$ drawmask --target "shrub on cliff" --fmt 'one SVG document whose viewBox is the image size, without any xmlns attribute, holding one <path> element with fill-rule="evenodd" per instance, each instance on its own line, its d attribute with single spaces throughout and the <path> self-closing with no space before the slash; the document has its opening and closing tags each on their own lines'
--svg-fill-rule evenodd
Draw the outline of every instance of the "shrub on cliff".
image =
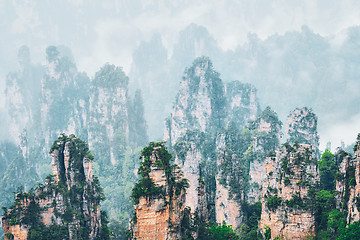
<svg viewBox="0 0 360 240">
<path fill-rule="evenodd" d="M 344 230 L 337 239 L 338 240 L 351 240 L 360 239 L 360 227 L 359 222 L 355 222 L 355 223 L 348 225 L 348 227 L 344 229 Z"/>
<path fill-rule="evenodd" d="M 40 183 L 37 187 L 33 188 L 28 192 L 24 192 L 21 187 L 15 194 L 16 198 L 14 203 L 8 210 L 4 207 L 3 223 L 8 223 L 4 225 L 24 225 L 29 231 L 26 239 L 35 240 L 51 239 L 53 240 L 68 239 L 74 233 L 76 239 L 89 239 L 91 232 L 95 232 L 92 236 L 92 238 L 105 240 L 110 239 L 110 235 L 106 213 L 101 210 L 99 216 L 97 210 L 100 206 L 100 202 L 104 199 L 103 191 L 96 176 L 85 176 L 84 162 L 95 159 L 90 152 L 87 143 L 72 135 L 68 136 L 62 134 L 54 143 L 51 148 L 50 152 L 56 155 L 53 160 L 59 169 L 53 172 L 59 178 L 59 182 L 55 180 L 55 175 L 47 175 L 45 185 Z M 47 224 L 43 217 L 49 213 L 52 221 Z M 65 153 L 68 146 L 68 162 L 64 163 Z M 44 201 L 48 203 L 44 207 Z M 5 231 L 10 231 L 8 227 Z"/>
<path fill-rule="evenodd" d="M 320 181 L 323 189 L 326 190 L 331 191 L 335 189 L 335 178 L 337 170 L 336 164 L 335 161 L 334 156 L 327 148 L 323 154 L 319 163 Z"/>
<path fill-rule="evenodd" d="M 135 185 L 132 190 L 132 194 L 131 196 L 134 203 L 138 204 L 141 197 L 144 197 L 148 200 L 155 198 L 160 198 L 165 197 L 167 193 L 171 199 L 174 194 L 179 195 L 184 190 L 189 187 L 188 180 L 186 179 L 180 179 L 179 172 L 179 167 L 175 164 L 171 164 L 172 155 L 168 151 L 163 142 L 150 142 L 149 146 L 146 147 L 142 150 L 140 158 L 141 159 L 140 166 L 138 170 L 138 173 L 141 177 Z M 163 187 L 157 186 L 155 184 L 149 175 L 152 167 L 163 169 L 165 173 L 167 185 L 167 190 Z"/>
<path fill-rule="evenodd" d="M 218 226 L 212 226 L 209 230 L 210 235 L 208 239 L 211 240 L 240 240 L 239 236 L 237 236 L 231 225 L 226 225 L 224 221 L 223 224 Z"/>
</svg>

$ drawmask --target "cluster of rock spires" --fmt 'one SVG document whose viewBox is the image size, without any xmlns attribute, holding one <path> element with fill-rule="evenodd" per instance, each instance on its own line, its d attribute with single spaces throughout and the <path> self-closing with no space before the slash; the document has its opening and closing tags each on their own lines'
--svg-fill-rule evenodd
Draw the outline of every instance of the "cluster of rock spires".
<svg viewBox="0 0 360 240">
<path fill-rule="evenodd" d="M 52 171 L 53 175 L 48 175 L 44 185 L 40 184 L 27 193 L 22 191 L 17 192 L 15 202 L 4 214 L 2 221 L 5 233 L 5 240 L 18 239 L 18 240 L 33 239 L 109 239 L 109 232 L 107 228 L 106 216 L 104 212 L 100 210 L 100 201 L 104 199 L 103 191 L 97 178 L 93 176 L 92 164 L 95 157 L 89 151 L 87 144 L 73 135 L 68 136 L 62 135 L 54 143 L 50 151 L 52 158 Z"/>
<path fill-rule="evenodd" d="M 19 143 L 24 129 L 28 132 L 34 131 L 41 132 L 45 139 L 45 145 L 51 145 L 51 141 L 61 133 L 73 133 L 89 142 L 90 146 L 103 142 L 110 143 L 103 147 L 108 148 L 109 160 L 114 163 L 117 153 L 113 145 L 114 140 L 122 133 L 125 142 L 131 142 L 137 145 L 143 145 L 147 142 L 146 125 L 139 107 L 134 105 L 128 94 L 128 78 L 120 67 L 109 64 L 105 64 L 95 75 L 94 79 L 90 79 L 85 73 L 78 72 L 71 56 L 67 56 L 67 49 L 59 49 L 53 46 L 47 47 L 46 56 L 47 61 L 45 66 L 35 66 L 30 62 L 29 49 L 25 46 L 19 50 L 19 59 L 20 69 L 16 72 L 10 73 L 7 78 L 6 95 L 6 103 L 10 120 L 9 133 L 14 142 Z M 136 99 L 137 105 L 141 104 L 142 99 Z M 137 94 L 136 98 L 141 98 L 141 94 Z M 141 140 L 135 138 L 141 134 Z M 137 126 L 134 125 L 140 122 Z"/>
<path fill-rule="evenodd" d="M 168 141 L 168 147 L 174 154 L 174 162 L 179 165 L 189 183 L 184 199 L 179 200 L 193 216 L 200 216 L 203 223 L 210 222 L 225 223 L 232 226 L 241 235 L 249 217 L 247 211 L 248 206 L 261 201 L 261 212 L 256 230 L 262 234 L 271 233 L 271 239 L 280 236 L 290 239 L 301 239 L 314 236 L 317 224 L 315 217 L 314 189 L 319 185 L 320 178 L 318 162 L 319 158 L 319 137 L 317 133 L 317 118 L 310 108 L 296 109 L 290 113 L 285 127 L 286 133 L 286 143 L 280 146 L 282 124 L 277 115 L 269 106 L 261 112 L 254 87 L 236 81 L 224 85 L 208 58 L 197 58 L 190 68 L 186 69 L 171 115 L 165 122 L 164 140 Z M 338 209 L 348 209 L 348 223 L 360 220 L 356 202 L 360 199 L 359 180 L 360 169 L 359 156 L 360 152 L 358 148 L 353 159 L 348 156 L 343 158 L 339 171 L 344 176 L 336 182 L 336 190 L 339 194 Z M 138 220 L 157 214 L 159 210 L 153 207 L 154 202 L 146 202 L 144 198 L 142 203 L 135 205 Z M 134 239 L 147 239 L 145 229 L 150 227 L 143 223 L 134 225 L 135 232 Z M 355 168 L 355 181 L 350 186 L 346 181 L 349 167 Z M 158 239 L 174 239 L 164 233 Z M 160 175 L 152 180 L 157 183 L 164 177 Z M 150 220 L 153 224 L 161 220 L 155 217 Z M 137 210 L 146 208 L 146 214 Z M 177 226 L 179 236 L 182 225 Z M 196 238 L 197 233 L 193 230 L 192 236 Z"/>
<path fill-rule="evenodd" d="M 104 64 L 92 79 L 86 73 L 78 71 L 70 52 L 68 48 L 51 46 L 46 49 L 46 65 L 36 65 L 31 62 L 29 48 L 25 46 L 19 50 L 19 69 L 8 74 L 6 81 L 5 97 L 6 103 L 6 116 L 1 115 L 1 119 L 8 120 L 6 124 L 8 132 L 6 139 L 0 139 L 0 205 L 9 207 L 13 201 L 13 193 L 19 185 L 23 185 L 26 191 L 44 178 L 48 173 L 51 163 L 47 161 L 48 149 L 54 140 L 62 133 L 69 135 L 74 134 L 89 144 L 97 160 L 96 165 L 99 177 L 105 179 L 118 175 L 122 172 L 133 172 L 136 163 L 126 151 L 133 153 L 135 149 L 146 144 L 148 140 L 144 115 L 141 92 L 137 90 L 131 98 L 128 92 L 129 80 L 122 69 L 111 64 Z M 132 204 L 127 194 L 122 194 L 128 189 L 127 182 L 134 182 L 136 178 L 135 174 L 128 174 L 128 177 L 119 176 L 121 181 L 102 183 L 105 190 L 116 187 L 119 191 L 109 194 L 104 206 L 111 218 L 116 218 L 119 222 L 127 221 L 127 215 L 131 214 Z M 0 229 L 0 236 L 2 236 L 2 229 Z"/>
<path fill-rule="evenodd" d="M 271 234 L 271 238 L 282 236 L 288 239 L 301 239 L 312 236 L 316 233 L 317 222 L 314 203 L 314 192 L 320 180 L 318 160 L 320 156 L 316 114 L 307 108 L 296 109 L 290 113 L 285 128 L 286 143 L 281 145 L 282 123 L 270 106 L 261 111 L 255 87 L 235 81 L 224 84 L 208 58 L 203 57 L 195 60 L 192 66 L 186 69 L 170 116 L 164 122 L 164 137 L 176 165 L 172 165 L 164 143 L 152 144 L 143 150 L 139 172 L 141 176 L 133 191 L 135 217 L 130 221 L 133 239 L 179 239 L 185 236 L 196 238 L 200 233 L 200 225 L 213 222 L 230 224 L 240 236 L 253 230 L 249 224 L 249 208 L 261 207 L 254 234 Z M 21 155 L 27 165 L 34 166 L 31 162 L 35 142 L 46 146 L 60 131 L 73 132 L 87 140 L 91 148 L 100 156 L 99 167 L 117 164 L 124 152 L 119 143 L 141 146 L 147 141 L 142 105 L 130 100 L 127 93 L 128 79 L 120 68 L 107 64 L 97 73 L 92 81 L 85 75 L 77 72 L 76 68 L 69 59 L 60 55 L 56 48 L 50 47 L 47 51 L 47 65 L 38 72 L 30 67 L 26 48 L 21 50 L 21 71 L 8 75 L 7 101 L 11 122 L 10 131 L 19 144 Z M 100 201 L 103 197 L 97 180 L 92 173 L 92 157 L 85 143 L 74 137 L 63 136 L 51 147 L 53 176 L 48 176 L 46 183 L 27 193 L 19 192 L 14 205 L 4 213 L 3 224 L 7 239 L 34 239 L 40 228 L 64 234 L 70 239 L 80 239 L 83 235 L 90 239 L 105 239 L 108 234 L 100 208 Z M 339 153 L 339 167 L 336 182 L 336 208 L 347 215 L 347 224 L 360 220 L 360 144 L 356 144 L 355 158 L 345 153 Z M 28 98 L 32 93 L 24 91 L 24 78 L 36 73 L 41 75 L 39 82 L 31 83 L 40 86 L 36 93 L 40 98 Z M 36 210 L 36 222 L 29 221 L 27 215 Z M 37 132 L 42 133 L 46 141 L 35 138 Z M 141 102 L 141 94 L 137 92 L 134 99 Z M 12 148 L 4 148 L 3 154 Z M 31 124 L 39 121 L 39 126 Z"/>
</svg>

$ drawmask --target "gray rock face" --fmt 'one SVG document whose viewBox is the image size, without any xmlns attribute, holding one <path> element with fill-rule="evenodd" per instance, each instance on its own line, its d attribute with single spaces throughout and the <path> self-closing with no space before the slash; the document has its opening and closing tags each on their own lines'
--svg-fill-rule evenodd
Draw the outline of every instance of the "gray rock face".
<svg viewBox="0 0 360 240">
<path fill-rule="evenodd" d="M 309 159 L 299 165 L 295 155 L 282 150 L 276 154 L 280 146 L 282 124 L 277 115 L 269 106 L 260 113 L 255 87 L 235 81 L 229 83 L 224 87 L 219 76 L 214 70 L 208 58 L 198 58 L 190 68 L 186 69 L 171 115 L 165 122 L 165 132 L 164 137 L 174 149 L 176 162 L 183 169 L 185 177 L 189 179 L 190 186 L 186 195 L 186 205 L 191 207 L 193 211 L 200 209 L 205 204 L 199 200 L 199 187 L 201 180 L 205 181 L 206 191 L 206 204 L 213 207 L 208 209 L 210 218 L 214 221 L 221 222 L 225 221 L 239 231 L 246 218 L 242 205 L 245 201 L 251 204 L 261 200 L 264 208 L 262 223 L 267 224 L 272 224 L 275 234 L 283 234 L 294 236 L 303 232 L 309 233 L 314 231 L 314 217 L 310 210 L 293 211 L 290 221 L 280 217 L 288 211 L 285 205 L 282 209 L 278 210 L 278 219 L 265 207 L 268 196 L 264 197 L 268 188 L 284 189 L 280 199 L 288 200 L 299 191 L 301 198 L 306 197 L 308 187 L 300 187 L 295 183 L 303 178 L 302 174 L 315 176 L 308 180 L 313 186 L 318 179 L 318 171 L 312 159 L 311 148 L 318 149 L 317 118 L 313 112 L 307 108 L 297 109 L 291 112 L 287 126 L 287 134 L 290 142 L 300 141 L 298 153 L 304 155 L 308 154 Z M 277 172 L 275 165 L 281 168 L 281 159 L 288 155 L 290 163 L 294 165 L 295 176 L 286 176 L 286 186 L 282 183 L 275 182 L 282 175 L 281 171 Z M 287 224 L 285 229 L 277 229 L 277 224 L 283 220 Z M 300 218 L 303 222 L 300 227 L 295 226 Z M 272 158 L 277 159 L 276 164 L 270 162 Z"/>
<path fill-rule="evenodd" d="M 30 193 L 21 192 L 16 195 L 15 207 L 11 207 L 3 216 L 2 221 L 5 232 L 16 239 L 27 239 L 28 235 L 37 226 L 33 224 L 43 224 L 41 231 L 45 232 L 40 234 L 49 234 L 44 228 L 55 228 L 62 231 L 63 237 L 67 239 L 77 239 L 81 238 L 94 239 L 98 239 L 101 235 L 102 227 L 100 207 L 100 201 L 104 199 L 101 187 L 97 178 L 93 178 L 92 169 L 93 156 L 89 151 L 86 143 L 77 138 L 73 135 L 69 136 L 62 135 L 53 145 L 50 151 L 52 155 L 52 170 L 53 175 L 48 176 L 44 185 L 40 184 Z M 18 225 L 25 227 L 26 231 L 19 231 Z M 13 219 L 16 218 L 15 225 Z"/>
<path fill-rule="evenodd" d="M 89 108 L 88 103 L 89 102 L 88 95 L 90 80 L 85 74 L 78 72 L 75 65 L 68 57 L 64 57 L 58 50 L 57 48 L 52 46 L 47 48 L 47 56 L 46 71 L 41 81 L 41 102 L 40 106 L 41 120 L 41 128 L 45 138 L 45 144 L 50 146 L 50 142 L 63 132 L 67 134 L 75 134 L 80 136 L 83 138 L 87 138 L 82 129 L 87 128 L 87 113 Z"/>
<path fill-rule="evenodd" d="M 46 66 L 38 67 L 31 65 L 28 47 L 22 47 L 19 52 L 20 71 L 8 74 L 6 90 L 6 106 L 10 121 L 9 131 L 16 143 L 20 144 L 22 134 L 25 128 L 29 138 L 34 142 L 34 135 L 44 135 L 46 147 L 61 133 L 74 134 L 89 141 L 91 145 L 97 142 L 104 142 L 112 148 L 117 144 L 127 145 L 131 141 L 135 145 L 142 134 L 142 141 L 147 141 L 146 125 L 140 122 L 144 122 L 142 101 L 138 103 L 141 93 L 136 94 L 137 101 L 131 102 L 128 92 L 128 78 L 120 67 L 108 64 L 104 65 L 96 74 L 95 78 L 91 81 L 85 73 L 78 72 L 70 51 L 63 47 L 57 47 L 51 46 L 46 49 Z M 109 150 L 112 163 L 117 155 L 113 150 Z M 136 126 L 130 126 L 133 120 L 136 119 Z M 101 136 L 106 139 L 98 140 Z"/>
<path fill-rule="evenodd" d="M 186 195 L 186 205 L 190 207 L 193 212 L 197 210 L 201 214 L 219 222 L 223 221 L 236 227 L 240 227 L 242 220 L 240 202 L 245 198 L 244 191 L 234 193 L 233 184 L 236 177 L 241 188 L 246 185 L 242 183 L 242 161 L 240 157 L 240 149 L 234 153 L 236 139 L 241 141 L 239 137 L 239 129 L 243 129 L 249 122 L 256 119 L 259 109 L 255 87 L 235 81 L 228 84 L 225 88 L 219 75 L 214 69 L 211 62 L 208 58 L 203 57 L 195 60 L 191 67 L 185 70 L 178 94 L 171 115 L 165 122 L 165 128 L 164 139 L 174 148 L 176 163 L 183 169 L 184 175 L 189 180 L 190 186 Z M 206 188 L 206 196 L 199 191 L 204 180 Z M 208 213 L 205 209 L 206 205 L 211 206 Z M 223 134 L 224 128 L 232 129 Z"/>
<path fill-rule="evenodd" d="M 25 128 L 29 128 L 33 124 L 40 121 L 39 110 L 38 110 L 40 94 L 40 83 L 41 77 L 44 71 L 43 67 L 33 65 L 30 59 L 30 55 L 28 47 L 24 46 L 20 48 L 18 55 L 19 65 L 19 70 L 8 74 L 7 76 L 5 94 L 7 114 L 9 116 L 8 131 L 11 140 L 18 144 L 20 143 L 21 139 L 20 135 L 22 134 Z"/>
<path fill-rule="evenodd" d="M 305 107 L 300 109 L 298 108 L 294 110 L 289 114 L 288 119 L 286 125 L 286 136 L 289 142 L 293 143 L 296 142 L 310 144 L 317 153 L 318 153 L 319 142 L 319 138 L 317 130 L 317 117 L 310 108 Z"/>
<path fill-rule="evenodd" d="M 250 129 L 253 131 L 252 148 L 256 156 L 250 163 L 249 176 L 250 174 L 249 187 L 249 191 L 247 192 L 247 196 L 248 202 L 252 204 L 262 199 L 262 186 L 266 177 L 266 169 L 265 158 L 271 151 L 274 155 L 276 150 L 280 147 L 281 129 L 282 123 L 278 118 L 276 113 L 268 107 L 259 114 L 255 121 L 250 123 Z"/>
<path fill-rule="evenodd" d="M 104 153 L 113 165 L 119 160 L 120 151 L 122 150 L 117 147 L 118 142 L 125 143 L 129 141 L 129 118 L 127 86 L 129 81 L 122 69 L 113 65 L 106 64 L 100 71 L 96 73 L 95 78 L 92 82 L 90 93 L 89 128 L 89 145 L 94 148 L 107 148 L 108 150 Z"/>
<path fill-rule="evenodd" d="M 216 143 L 217 147 L 216 151 L 217 153 L 217 161 L 218 171 L 216 177 L 216 186 L 215 209 L 217 222 L 225 222 L 231 225 L 236 229 L 239 229 L 241 224 L 243 221 L 243 216 L 240 202 L 245 200 L 244 182 L 242 177 L 245 172 L 244 170 L 244 166 L 241 166 L 242 162 L 238 155 L 229 146 L 229 141 L 234 140 L 224 134 L 220 134 L 217 139 Z"/>
<path fill-rule="evenodd" d="M 236 126 L 240 129 L 244 128 L 249 121 L 254 121 L 259 113 L 260 108 L 256 93 L 257 91 L 255 87 L 249 84 L 244 84 L 238 81 L 232 81 L 226 85 L 226 94 L 229 113 L 227 121 L 230 122 L 234 122 Z"/>
<path fill-rule="evenodd" d="M 169 141 L 172 145 L 176 143 L 179 137 L 184 136 L 187 130 L 198 130 L 202 132 L 213 127 L 221 127 L 224 123 L 226 115 L 226 107 L 225 109 L 226 100 L 224 96 L 224 87 L 219 75 L 214 69 L 211 62 L 208 58 L 197 58 L 190 68 L 186 69 L 180 87 L 170 118 L 167 119 L 165 123 L 165 129 L 164 140 Z"/>
<path fill-rule="evenodd" d="M 271 236 L 283 236 L 287 239 L 302 239 L 310 234 L 315 232 L 315 216 L 312 208 L 310 202 L 307 202 L 309 198 L 308 190 L 316 184 L 319 179 L 319 174 L 317 166 L 317 161 L 311 150 L 311 146 L 307 144 L 293 145 L 295 146 L 287 145 L 281 148 L 277 153 L 275 157 L 268 157 L 266 160 L 266 179 L 263 186 L 262 210 L 260 224 L 259 228 L 263 230 L 267 225 L 271 230 Z"/>
<path fill-rule="evenodd" d="M 21 49 L 19 53 L 20 70 L 9 74 L 6 89 L 6 109 L 9 121 L 9 130 L 12 139 L 19 147 L 18 154 L 14 154 L 9 162 L 4 162 L 6 168 L 2 170 L 7 175 L 1 180 L 0 189 L 2 206 L 10 205 L 17 186 L 24 185 L 26 191 L 48 174 L 47 170 L 51 167 L 48 157 L 48 148 L 55 139 L 62 133 L 69 135 L 74 134 L 88 142 L 97 158 L 97 168 L 101 176 L 106 178 L 113 175 L 120 175 L 123 181 L 113 182 L 111 188 L 119 187 L 120 191 L 111 191 L 110 196 L 104 205 L 111 218 L 119 218 L 122 222 L 133 209 L 128 199 L 129 191 L 128 183 L 135 181 L 136 175 L 133 171 L 135 163 L 132 156 L 133 150 L 147 142 L 146 123 L 144 119 L 144 109 L 140 91 L 137 91 L 133 100 L 128 94 L 128 78 L 120 68 L 110 64 L 105 64 L 96 74 L 95 78 L 91 79 L 84 73 L 78 71 L 69 50 L 63 47 L 52 47 L 46 49 L 46 64 L 42 66 L 33 66 L 30 61 L 29 52 L 26 47 Z M 88 163 L 84 167 L 87 176 L 91 176 L 91 171 L 87 171 Z M 8 181 L 15 178 L 16 181 Z M 103 171 L 106 167 L 108 171 Z"/>
<path fill-rule="evenodd" d="M 342 176 L 336 185 L 336 190 L 339 191 L 339 197 L 348 194 L 348 202 L 341 201 L 337 204 L 344 203 L 348 212 L 347 219 L 347 224 L 352 223 L 360 220 L 360 207 L 359 203 L 360 197 L 360 135 L 358 135 L 357 141 L 354 150 L 354 157 L 351 159 L 347 156 L 344 157 L 339 169 Z M 352 177 L 355 182 L 351 183 L 345 181 L 351 181 Z"/>
</svg>

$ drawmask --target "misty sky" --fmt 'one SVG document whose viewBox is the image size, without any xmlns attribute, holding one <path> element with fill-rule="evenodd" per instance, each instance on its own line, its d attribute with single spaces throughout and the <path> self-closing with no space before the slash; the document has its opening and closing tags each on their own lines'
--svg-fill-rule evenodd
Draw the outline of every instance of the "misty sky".
<svg viewBox="0 0 360 240">
<path fill-rule="evenodd" d="M 334 45 L 341 43 L 345 29 L 351 26 L 360 25 L 360 1 L 354 0 L 343 1 L 333 0 L 316 1 L 312 0 L 271 1 L 267 0 L 254 0 L 250 1 L 236 0 L 206 0 L 161 0 L 157 1 L 145 0 L 118 0 L 108 1 L 56 0 L 22 1 L 0 0 L 0 89 L 3 93 L 6 73 L 17 69 L 17 52 L 20 46 L 27 44 L 30 48 L 33 63 L 45 63 L 45 48 L 49 45 L 64 45 L 71 48 L 77 65 L 80 71 L 85 71 L 92 76 L 104 63 L 109 62 L 123 67 L 125 72 L 129 72 L 132 61 L 132 52 L 142 41 L 149 40 L 154 33 L 160 33 L 167 48 L 171 50 L 177 39 L 179 32 L 192 22 L 206 27 L 210 33 L 219 43 L 223 50 L 234 49 L 239 45 L 244 44 L 249 33 L 256 33 L 260 39 L 265 39 L 272 34 L 282 34 L 288 31 L 299 31 L 302 25 L 306 25 L 314 32 L 331 39 Z M 344 134 L 343 140 L 347 143 L 354 142 L 354 131 L 360 131 L 358 118 L 353 118 L 342 125 L 334 126 L 332 133 L 327 136 L 321 135 L 322 139 L 333 139 L 338 134 Z M 0 94 L 0 110 L 4 104 L 3 94 Z"/>
</svg>

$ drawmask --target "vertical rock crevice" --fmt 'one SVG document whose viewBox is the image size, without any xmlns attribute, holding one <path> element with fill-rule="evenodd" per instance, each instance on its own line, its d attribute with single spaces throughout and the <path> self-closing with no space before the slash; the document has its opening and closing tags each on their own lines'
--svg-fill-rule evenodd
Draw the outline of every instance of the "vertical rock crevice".
<svg viewBox="0 0 360 240">
<path fill-rule="evenodd" d="M 100 201 L 104 200 L 103 190 L 100 186 L 97 178 L 92 175 L 91 164 L 94 158 L 90 152 L 86 143 L 72 135 L 68 136 L 63 134 L 54 143 L 51 148 L 53 175 L 47 175 L 45 185 L 40 184 L 28 192 L 20 191 L 16 193 L 16 198 L 14 203 L 5 213 L 2 219 L 5 232 L 6 239 L 10 239 L 12 235 L 16 239 L 100 239 L 109 239 L 109 234 L 106 223 L 101 223 L 107 213 L 100 211 Z"/>
<path fill-rule="evenodd" d="M 182 235 L 181 224 L 185 209 L 185 193 L 186 189 L 189 185 L 187 179 L 182 177 L 182 173 L 178 166 L 170 163 L 172 156 L 168 152 L 165 146 L 161 143 L 152 143 L 142 151 L 140 167 L 138 171 L 141 177 L 132 190 L 132 196 L 134 203 L 135 214 L 131 224 L 133 239 L 157 239 L 161 240 L 170 239 L 180 239 Z"/>
</svg>

